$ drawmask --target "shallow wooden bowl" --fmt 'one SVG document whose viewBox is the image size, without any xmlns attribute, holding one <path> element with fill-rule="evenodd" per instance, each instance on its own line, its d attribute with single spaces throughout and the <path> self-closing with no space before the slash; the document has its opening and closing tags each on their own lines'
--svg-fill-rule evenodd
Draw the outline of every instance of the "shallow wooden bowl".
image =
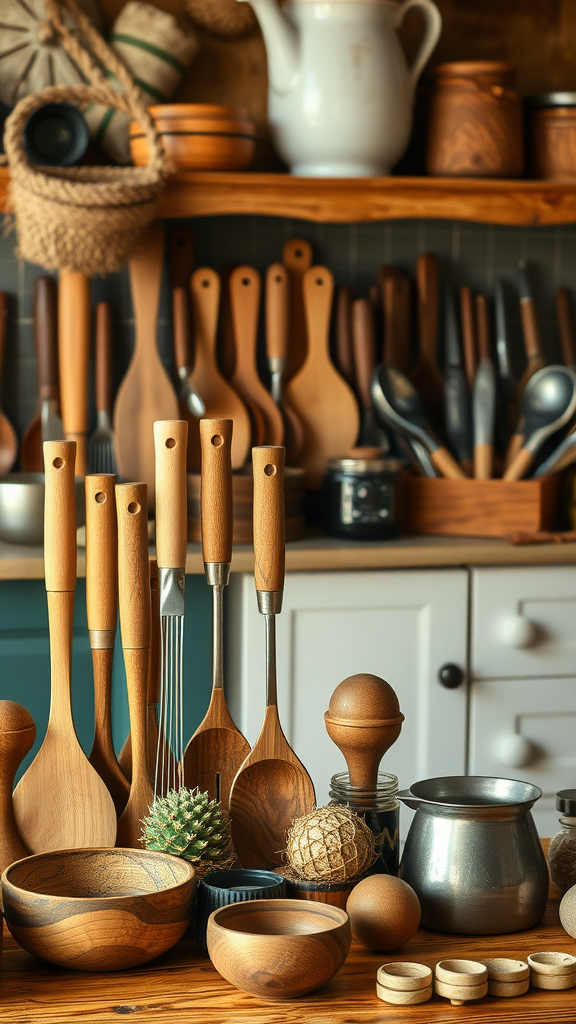
<svg viewBox="0 0 576 1024">
<path fill-rule="evenodd" d="M 170 120 L 175 118 L 204 119 L 230 120 L 246 122 L 250 121 L 248 110 L 240 106 L 230 106 L 214 104 L 186 103 L 176 103 L 172 104 L 159 104 L 153 105 L 148 108 L 150 114 L 157 123 L 159 119 Z"/>
<path fill-rule="evenodd" d="M 330 905 L 297 900 L 280 899 L 276 900 L 259 900 L 225 906 L 213 912 L 208 921 L 207 944 L 209 955 L 217 971 L 235 987 L 260 997 L 276 1000 L 298 997 L 317 989 L 334 976 L 345 963 L 351 943 L 350 923 L 346 912 Z"/>
<path fill-rule="evenodd" d="M 121 849 L 85 849 L 58 851 L 31 856 L 9 866 L 2 875 L 2 894 L 5 918 L 11 934 L 25 950 L 60 966 L 87 971 L 106 971 L 133 967 L 155 958 L 173 946 L 184 933 L 190 921 L 196 884 L 195 869 L 184 860 L 158 852 Z"/>
</svg>

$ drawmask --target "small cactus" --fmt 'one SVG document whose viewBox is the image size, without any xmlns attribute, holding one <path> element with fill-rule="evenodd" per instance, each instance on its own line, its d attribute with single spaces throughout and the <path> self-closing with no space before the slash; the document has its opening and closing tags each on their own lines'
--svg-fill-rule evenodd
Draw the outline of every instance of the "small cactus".
<svg viewBox="0 0 576 1024">
<path fill-rule="evenodd" d="M 178 856 L 194 864 L 202 862 L 214 863 L 222 860 L 229 854 L 231 845 L 229 830 L 229 820 L 216 800 L 209 800 L 209 793 L 201 793 L 198 788 L 191 790 L 184 788 L 172 790 L 164 797 L 157 799 L 150 809 L 149 816 L 143 820 L 142 841 L 146 848 Z"/>
</svg>

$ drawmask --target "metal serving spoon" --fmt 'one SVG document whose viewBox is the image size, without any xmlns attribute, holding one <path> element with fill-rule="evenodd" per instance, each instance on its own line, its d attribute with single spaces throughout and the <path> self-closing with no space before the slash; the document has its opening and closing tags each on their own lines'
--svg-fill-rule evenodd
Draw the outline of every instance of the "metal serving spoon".
<svg viewBox="0 0 576 1024">
<path fill-rule="evenodd" d="M 545 441 L 558 430 L 569 422 L 576 412 L 576 375 L 572 368 L 556 365 L 543 368 L 533 375 L 525 386 L 522 401 L 522 412 L 525 422 L 526 441 L 509 466 L 504 475 L 504 480 L 518 480 L 525 476 L 535 456 Z"/>
</svg>

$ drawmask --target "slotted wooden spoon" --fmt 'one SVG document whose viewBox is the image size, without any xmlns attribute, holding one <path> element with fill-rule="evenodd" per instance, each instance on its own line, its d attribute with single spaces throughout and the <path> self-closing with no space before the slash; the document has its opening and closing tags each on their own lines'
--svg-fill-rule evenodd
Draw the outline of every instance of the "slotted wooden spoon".
<svg viewBox="0 0 576 1024">
<path fill-rule="evenodd" d="M 48 727 L 42 746 L 14 791 L 14 814 L 21 838 L 32 854 L 59 849 L 114 846 L 116 834 L 116 813 L 112 799 L 105 785 L 82 751 L 73 724 L 71 697 L 71 673 L 74 600 L 76 580 L 76 504 L 75 485 L 76 443 L 72 441 L 44 442 L 46 493 L 44 535 L 45 567 L 51 658 L 51 700 Z"/>
<path fill-rule="evenodd" d="M 272 868 L 281 864 L 286 832 L 294 818 L 309 812 L 315 804 L 314 786 L 306 770 L 286 740 L 279 721 L 277 699 L 275 632 L 275 617 L 281 610 L 284 580 L 285 546 L 284 495 L 284 448 L 262 447 L 253 449 L 255 579 L 259 610 L 266 620 L 267 704 L 263 727 L 252 751 L 245 760 L 234 781 L 230 801 L 233 843 L 242 866 L 248 868 Z"/>
<path fill-rule="evenodd" d="M 202 458 L 201 515 L 203 558 L 208 582 L 213 591 L 213 682 L 212 695 L 206 716 L 188 743 L 184 756 L 184 781 L 187 788 L 199 787 L 201 791 L 208 791 L 211 799 L 218 799 L 224 809 L 228 807 L 232 783 L 240 767 L 250 751 L 250 746 L 232 719 L 227 706 L 223 686 L 223 644 L 222 609 L 223 589 L 229 582 L 233 527 L 231 458 L 232 420 L 203 419 L 200 423 Z"/>
</svg>

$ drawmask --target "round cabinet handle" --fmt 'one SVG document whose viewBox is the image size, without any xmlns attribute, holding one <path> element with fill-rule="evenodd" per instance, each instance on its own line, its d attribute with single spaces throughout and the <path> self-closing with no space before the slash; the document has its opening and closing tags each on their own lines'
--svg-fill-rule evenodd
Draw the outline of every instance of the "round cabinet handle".
<svg viewBox="0 0 576 1024">
<path fill-rule="evenodd" d="M 463 682 L 465 677 L 464 672 L 461 667 L 453 663 L 446 663 L 438 670 L 438 680 L 445 688 L 452 689 L 458 688 Z"/>
<path fill-rule="evenodd" d="M 525 616 L 516 614 L 508 617 L 502 626 L 501 637 L 504 643 L 508 646 L 513 648 L 522 649 L 530 647 L 536 643 L 538 630 L 536 624 Z"/>
<path fill-rule="evenodd" d="M 500 761 L 508 767 L 515 768 L 520 768 L 525 767 L 533 761 L 535 753 L 535 748 L 532 742 L 524 736 L 517 734 L 510 734 L 501 741 L 499 749 L 499 753 Z"/>
</svg>

